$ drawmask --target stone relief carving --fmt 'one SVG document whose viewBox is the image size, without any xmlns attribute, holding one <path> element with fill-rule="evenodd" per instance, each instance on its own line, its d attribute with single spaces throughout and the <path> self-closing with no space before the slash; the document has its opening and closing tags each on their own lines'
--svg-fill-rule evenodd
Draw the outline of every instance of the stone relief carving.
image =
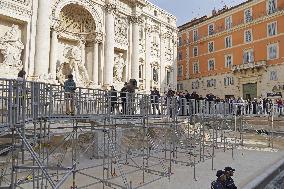
<svg viewBox="0 0 284 189">
<path fill-rule="evenodd" d="M 32 80 L 39 82 L 42 82 L 54 84 L 58 84 L 58 83 L 52 75 L 53 74 L 49 73 L 47 74 L 43 74 L 38 77 L 38 78 Z"/>
<path fill-rule="evenodd" d="M 125 46 L 129 45 L 128 44 L 128 26 L 129 26 L 127 22 L 127 19 L 122 17 L 116 16 L 115 19 L 115 42 L 120 45 Z"/>
<path fill-rule="evenodd" d="M 160 43 L 158 41 L 157 36 L 153 36 L 153 41 L 151 43 L 151 53 L 152 57 L 157 58 L 159 57 L 160 53 L 159 54 L 160 48 Z"/>
<path fill-rule="evenodd" d="M 113 71 L 115 81 L 118 82 L 122 82 L 123 76 L 123 71 L 126 65 L 126 63 L 123 57 L 123 53 L 120 53 L 116 55 L 114 61 L 114 73 Z"/>
<path fill-rule="evenodd" d="M 144 28 L 142 27 L 140 27 L 139 32 L 139 53 L 145 53 L 145 47 L 144 32 Z"/>
<path fill-rule="evenodd" d="M 18 26 L 16 25 L 12 25 L 12 27 L 9 31 L 5 33 L 3 37 L 0 38 L 0 49 L 1 55 L 2 53 L 4 57 L 4 61 L 2 63 L 3 65 L 17 68 L 22 69 L 21 53 L 24 48 L 24 44 L 22 43 L 20 38 L 21 32 Z"/>
<path fill-rule="evenodd" d="M 159 82 L 159 69 L 160 67 L 158 63 L 157 62 L 153 62 L 152 64 L 151 62 L 152 74 L 152 78 L 153 84 L 157 85 Z"/>
<path fill-rule="evenodd" d="M 151 51 L 150 53 L 153 58 L 159 58 L 160 54 L 160 28 L 158 24 L 157 23 L 153 23 L 153 21 L 150 21 L 150 23 L 146 24 L 145 33 L 146 31 L 147 37 L 152 38 L 150 44 L 151 42 L 151 48 L 150 46 Z"/>
<path fill-rule="evenodd" d="M 30 0 L 11 0 L 14 1 L 18 3 L 28 5 L 30 2 Z"/>
<path fill-rule="evenodd" d="M 67 47 L 66 47 L 63 53 L 65 60 L 62 64 L 58 65 L 57 72 L 57 77 L 60 83 L 64 83 L 64 82 L 69 74 L 73 74 L 74 80 L 78 86 L 83 87 L 87 87 L 91 84 L 85 65 L 82 64 L 82 60 L 81 51 L 79 47 L 75 46 L 71 47 L 71 46 Z"/>
<path fill-rule="evenodd" d="M 166 61 L 168 61 L 169 62 L 173 60 L 173 47 L 169 46 L 166 46 L 165 49 L 165 57 Z"/>
<path fill-rule="evenodd" d="M 28 18 L 32 15 L 32 11 L 31 11 L 30 7 L 26 6 L 30 4 L 30 0 L 27 1 L 23 0 L 13 0 L 25 5 L 25 6 L 20 5 L 16 3 L 10 2 L 7 0 L 1 0 L 0 3 L 0 9 L 4 10 L 2 11 L 13 12 L 15 14 L 16 14 L 27 17 Z"/>
</svg>

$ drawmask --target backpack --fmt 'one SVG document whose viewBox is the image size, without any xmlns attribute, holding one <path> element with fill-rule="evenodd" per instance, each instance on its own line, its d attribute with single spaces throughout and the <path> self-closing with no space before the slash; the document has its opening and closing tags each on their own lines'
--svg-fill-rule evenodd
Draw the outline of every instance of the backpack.
<svg viewBox="0 0 284 189">
<path fill-rule="evenodd" d="M 76 85 L 74 81 L 72 80 L 67 80 L 65 83 L 64 87 L 67 92 L 74 92 L 76 89 Z"/>
</svg>

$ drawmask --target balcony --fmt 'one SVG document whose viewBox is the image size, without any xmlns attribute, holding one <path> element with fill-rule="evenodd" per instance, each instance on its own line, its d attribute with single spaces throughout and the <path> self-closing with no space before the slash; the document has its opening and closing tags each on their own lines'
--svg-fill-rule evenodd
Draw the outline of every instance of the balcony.
<svg viewBox="0 0 284 189">
<path fill-rule="evenodd" d="M 262 61 L 252 62 L 244 63 L 240 65 L 233 65 L 231 69 L 234 73 L 239 72 L 241 72 L 247 70 L 256 70 L 254 69 L 258 70 L 262 68 L 264 68 L 265 70 L 267 63 L 267 61 L 265 60 L 260 60 Z"/>
</svg>

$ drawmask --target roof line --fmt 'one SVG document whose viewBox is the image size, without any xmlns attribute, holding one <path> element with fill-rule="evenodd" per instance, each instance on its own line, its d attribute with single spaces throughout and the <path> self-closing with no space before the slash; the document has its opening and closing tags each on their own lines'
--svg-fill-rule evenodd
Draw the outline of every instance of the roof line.
<svg viewBox="0 0 284 189">
<path fill-rule="evenodd" d="M 209 17 L 208 17 L 205 15 L 201 17 L 194 19 L 182 25 L 178 26 L 178 29 L 181 30 L 185 29 L 189 27 L 191 27 L 198 24 L 211 19 L 223 14 L 230 11 L 235 9 L 252 1 L 254 0 L 248 0 L 244 2 L 229 8 L 225 7 L 222 9 L 218 11 L 217 12 L 217 13 Z"/>
</svg>

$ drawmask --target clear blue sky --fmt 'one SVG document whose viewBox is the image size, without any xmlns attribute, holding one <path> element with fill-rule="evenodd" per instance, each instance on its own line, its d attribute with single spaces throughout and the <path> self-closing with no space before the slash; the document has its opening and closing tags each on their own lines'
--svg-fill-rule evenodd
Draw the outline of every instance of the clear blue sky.
<svg viewBox="0 0 284 189">
<path fill-rule="evenodd" d="M 219 9 L 221 9 L 225 4 L 229 7 L 239 4 L 246 1 L 247 0 L 149 0 L 149 1 L 177 17 L 177 25 L 179 26 L 187 22 L 196 17 L 200 17 L 204 15 L 208 15 L 215 7 L 217 11 Z"/>
</svg>

